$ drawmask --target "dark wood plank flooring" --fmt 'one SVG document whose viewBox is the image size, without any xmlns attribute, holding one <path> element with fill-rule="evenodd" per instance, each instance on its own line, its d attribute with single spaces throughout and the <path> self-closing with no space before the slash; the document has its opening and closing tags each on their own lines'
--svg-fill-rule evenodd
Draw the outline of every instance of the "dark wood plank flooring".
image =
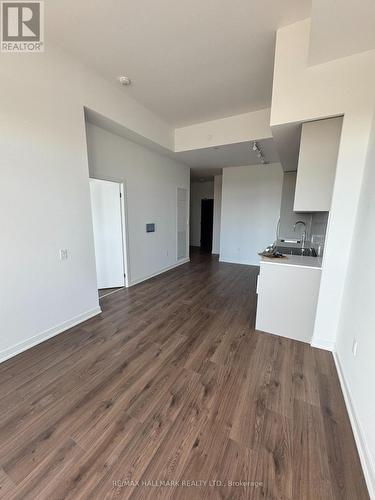
<svg viewBox="0 0 375 500">
<path fill-rule="evenodd" d="M 219 263 L 216 258 L 193 253 L 192 262 L 130 289 L 124 289 L 101 300 L 102 314 L 0 365 L 0 497 L 8 499 L 94 499 L 117 498 L 152 499 L 312 499 L 360 500 L 368 497 L 352 433 L 331 354 L 291 340 L 274 337 L 254 330 L 256 303 L 255 285 L 258 268 Z"/>
</svg>

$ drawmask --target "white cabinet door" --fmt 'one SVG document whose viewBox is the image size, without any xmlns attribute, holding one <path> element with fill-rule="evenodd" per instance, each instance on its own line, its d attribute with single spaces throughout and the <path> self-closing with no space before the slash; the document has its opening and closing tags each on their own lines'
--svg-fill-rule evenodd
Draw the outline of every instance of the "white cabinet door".
<svg viewBox="0 0 375 500">
<path fill-rule="evenodd" d="M 341 134 L 342 122 L 342 117 L 304 123 L 302 126 L 302 131 L 294 205 L 294 211 L 299 212 L 330 211 Z"/>
<path fill-rule="evenodd" d="M 274 264 L 262 264 L 259 277 L 258 290 L 258 298 L 256 322 L 256 329 L 265 332 L 309 343 L 312 339 L 321 277 L 321 269 Z"/>
<path fill-rule="evenodd" d="M 95 179 L 90 179 L 90 188 L 95 252 L 98 288 L 112 288 L 124 286 L 124 263 L 122 217 L 120 191 L 120 184 L 118 183 Z"/>
</svg>

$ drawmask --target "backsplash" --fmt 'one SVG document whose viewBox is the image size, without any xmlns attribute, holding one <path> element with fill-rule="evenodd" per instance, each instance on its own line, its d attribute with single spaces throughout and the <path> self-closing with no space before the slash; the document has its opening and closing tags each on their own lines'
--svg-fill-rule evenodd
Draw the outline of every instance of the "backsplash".
<svg viewBox="0 0 375 500">
<path fill-rule="evenodd" d="M 328 224 L 329 212 L 316 212 L 312 214 L 311 233 L 311 234 L 326 235 L 327 227 Z"/>
<path fill-rule="evenodd" d="M 306 234 L 307 238 L 306 242 L 309 246 L 313 235 L 318 235 L 323 237 L 320 244 L 324 249 L 324 241 L 328 224 L 329 212 L 298 213 L 293 211 L 294 203 L 295 188 L 296 180 L 296 173 L 292 172 L 285 172 L 284 177 L 280 215 L 280 221 L 278 234 L 280 240 L 301 240 L 303 232 L 305 229 L 300 223 L 294 231 L 294 224 L 298 221 L 302 221 L 306 224 Z M 296 245 L 291 244 L 291 246 L 300 246 L 300 244 Z M 318 246 L 313 243 L 312 246 Z"/>
</svg>

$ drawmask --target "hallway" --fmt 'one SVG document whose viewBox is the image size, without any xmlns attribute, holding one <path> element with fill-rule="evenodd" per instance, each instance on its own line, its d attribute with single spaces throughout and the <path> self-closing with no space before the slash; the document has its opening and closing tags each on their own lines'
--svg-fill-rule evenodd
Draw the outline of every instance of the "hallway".
<svg viewBox="0 0 375 500">
<path fill-rule="evenodd" d="M 191 262 L 129 289 L 125 289 L 101 299 L 102 314 L 33 348 L 0 365 L 1 389 L 0 432 L 0 498 L 56 499 L 61 498 L 159 498 L 188 499 L 215 498 L 318 499 L 368 499 L 367 493 L 352 433 L 331 354 L 294 341 L 255 332 L 256 295 L 255 290 L 258 268 L 221 263 L 209 255 L 193 253 Z M 181 481 L 178 485 L 161 485 L 158 481 Z"/>
</svg>

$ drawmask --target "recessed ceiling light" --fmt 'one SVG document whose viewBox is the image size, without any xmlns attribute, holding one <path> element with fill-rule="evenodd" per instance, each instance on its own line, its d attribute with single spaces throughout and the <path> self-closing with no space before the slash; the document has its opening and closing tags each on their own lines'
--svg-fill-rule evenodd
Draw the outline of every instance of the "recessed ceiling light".
<svg viewBox="0 0 375 500">
<path fill-rule="evenodd" d="M 121 85 L 126 86 L 132 85 L 131 84 L 132 82 L 130 78 L 126 76 L 123 75 L 118 77 L 118 81 L 119 81 Z"/>
</svg>

